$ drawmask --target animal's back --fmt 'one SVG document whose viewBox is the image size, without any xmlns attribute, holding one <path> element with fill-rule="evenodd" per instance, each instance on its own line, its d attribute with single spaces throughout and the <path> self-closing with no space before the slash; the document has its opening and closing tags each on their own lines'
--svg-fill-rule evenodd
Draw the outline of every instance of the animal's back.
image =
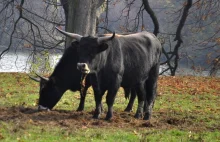
<svg viewBox="0 0 220 142">
<path fill-rule="evenodd" d="M 144 80 L 148 78 L 148 74 L 151 68 L 157 64 L 159 60 L 160 52 L 161 48 L 159 40 L 152 34 L 147 32 L 140 32 L 142 33 L 138 33 L 129 35 L 124 35 L 116 36 L 118 39 L 120 43 L 120 47 L 122 51 L 123 62 L 124 70 L 122 85 L 126 87 L 135 85 L 135 84 L 141 80 Z"/>
<path fill-rule="evenodd" d="M 73 42 L 71 46 L 66 49 L 63 55 L 55 68 L 53 74 L 50 76 L 54 76 L 59 79 L 60 82 L 62 82 L 64 87 L 73 91 L 81 90 L 80 89 L 80 84 L 81 74 L 79 70 L 77 70 L 78 55 L 77 54 L 76 46 L 78 46 L 77 43 Z"/>
</svg>

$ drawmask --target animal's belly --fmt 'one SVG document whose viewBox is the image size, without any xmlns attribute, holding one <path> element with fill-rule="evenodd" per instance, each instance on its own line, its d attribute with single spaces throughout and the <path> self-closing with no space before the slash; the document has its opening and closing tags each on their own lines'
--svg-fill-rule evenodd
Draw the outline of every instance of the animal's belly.
<svg viewBox="0 0 220 142">
<path fill-rule="evenodd" d="M 121 86 L 127 88 L 131 88 L 143 81 L 145 81 L 148 77 L 148 75 L 146 74 L 124 74 L 122 81 Z"/>
</svg>

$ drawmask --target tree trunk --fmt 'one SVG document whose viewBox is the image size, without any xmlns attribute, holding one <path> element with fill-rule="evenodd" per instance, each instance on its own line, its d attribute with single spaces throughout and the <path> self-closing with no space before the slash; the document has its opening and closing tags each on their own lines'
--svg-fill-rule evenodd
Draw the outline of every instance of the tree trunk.
<svg viewBox="0 0 220 142">
<path fill-rule="evenodd" d="M 68 8 L 67 17 L 68 19 L 66 25 L 66 31 L 76 33 L 82 35 L 82 36 L 95 35 L 96 27 L 96 11 L 99 0 L 68 0 Z M 72 40 L 73 39 L 67 38 L 66 47 L 67 47 L 71 44 Z"/>
</svg>

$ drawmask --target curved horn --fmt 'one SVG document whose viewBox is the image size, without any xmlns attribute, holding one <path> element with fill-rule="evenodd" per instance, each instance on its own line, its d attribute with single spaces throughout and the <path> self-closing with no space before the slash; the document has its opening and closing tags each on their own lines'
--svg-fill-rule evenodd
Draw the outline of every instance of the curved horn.
<svg viewBox="0 0 220 142">
<path fill-rule="evenodd" d="M 43 77 L 39 75 L 36 73 L 35 73 L 38 77 L 44 80 L 48 81 L 49 79 L 45 77 Z"/>
<path fill-rule="evenodd" d="M 30 79 L 31 79 L 37 82 L 40 82 L 40 78 L 35 78 L 29 75 L 28 75 Z"/>
<path fill-rule="evenodd" d="M 62 30 L 57 27 L 55 27 L 58 31 L 65 35 L 77 40 L 79 42 L 83 36 L 81 36 L 81 35 L 68 32 Z"/>
<path fill-rule="evenodd" d="M 99 45 L 100 44 L 104 42 L 106 42 L 113 39 L 115 36 L 115 31 L 112 36 L 99 37 L 98 40 Z"/>
</svg>

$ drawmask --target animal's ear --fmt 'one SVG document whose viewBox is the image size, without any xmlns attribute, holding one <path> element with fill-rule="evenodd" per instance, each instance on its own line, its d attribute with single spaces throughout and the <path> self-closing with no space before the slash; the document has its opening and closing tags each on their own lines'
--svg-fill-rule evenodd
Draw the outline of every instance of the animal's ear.
<svg viewBox="0 0 220 142">
<path fill-rule="evenodd" d="M 49 86 L 54 85 L 56 83 L 56 79 L 53 77 L 52 77 L 48 80 L 41 78 L 40 83 L 40 90 L 42 90 L 46 85 Z"/>
<path fill-rule="evenodd" d="M 108 47 L 108 44 L 104 43 L 100 44 L 102 45 L 99 45 L 98 49 L 98 53 L 105 51 Z"/>
<path fill-rule="evenodd" d="M 73 49 L 77 50 L 77 49 L 79 46 L 79 42 L 77 41 L 75 41 L 71 43 L 71 45 L 73 48 Z"/>
</svg>

